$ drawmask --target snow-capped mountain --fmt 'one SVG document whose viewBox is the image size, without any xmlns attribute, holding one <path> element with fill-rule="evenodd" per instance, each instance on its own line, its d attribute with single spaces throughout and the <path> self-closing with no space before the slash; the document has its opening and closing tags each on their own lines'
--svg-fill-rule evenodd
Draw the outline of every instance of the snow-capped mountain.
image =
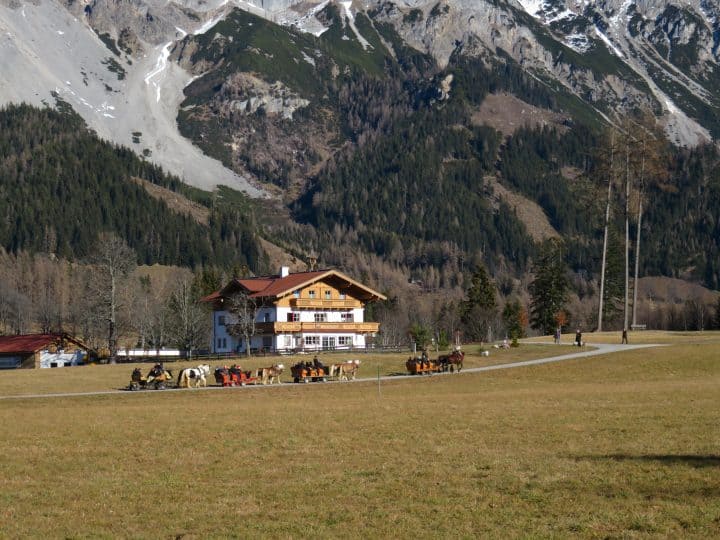
<svg viewBox="0 0 720 540">
<path fill-rule="evenodd" d="M 372 45 L 367 30 L 354 23 L 357 15 L 366 13 L 372 24 L 391 24 L 407 45 L 433 56 L 441 71 L 455 55 L 511 59 L 547 86 L 560 85 L 610 122 L 631 108 L 651 108 L 672 140 L 681 145 L 696 145 L 720 136 L 720 7 L 709 0 L 425 0 L 303 0 L 126 0 L 0 0 L 0 103 L 22 102 L 54 104 L 56 97 L 70 103 L 101 136 L 130 147 L 201 188 L 225 183 L 261 197 L 267 193 L 245 171 L 233 172 L 205 154 L 178 132 L 177 117 L 185 88 L 203 73 L 203 64 L 191 65 L 176 52 L 189 44 L 188 37 L 205 35 L 237 8 L 274 22 L 320 37 L 329 27 L 324 8 L 334 3 L 347 31 L 343 39 L 356 41 L 368 55 L 382 45 L 392 51 L 392 44 Z M 293 94 L 267 80 L 265 92 L 275 91 L 273 106 L 290 119 L 293 109 L 312 98 Z M 315 62 L 310 53 L 305 53 L 307 62 Z"/>
</svg>

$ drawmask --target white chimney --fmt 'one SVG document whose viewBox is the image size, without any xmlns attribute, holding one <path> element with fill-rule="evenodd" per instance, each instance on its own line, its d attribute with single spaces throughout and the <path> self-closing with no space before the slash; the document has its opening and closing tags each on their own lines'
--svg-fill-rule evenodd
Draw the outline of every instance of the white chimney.
<svg viewBox="0 0 720 540">
<path fill-rule="evenodd" d="M 288 276 L 290 272 L 290 271 L 289 267 L 285 266 L 282 266 L 280 269 L 280 277 L 283 278 Z"/>
</svg>

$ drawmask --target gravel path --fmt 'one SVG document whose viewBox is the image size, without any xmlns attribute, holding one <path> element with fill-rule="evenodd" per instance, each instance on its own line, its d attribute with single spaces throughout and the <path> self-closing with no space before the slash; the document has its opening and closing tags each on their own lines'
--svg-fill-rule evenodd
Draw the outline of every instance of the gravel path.
<svg viewBox="0 0 720 540">
<path fill-rule="evenodd" d="M 593 348 L 580 350 L 576 352 L 550 357 L 482 367 L 462 369 L 461 374 L 515 368 L 559 362 L 569 360 L 644 348 L 657 347 L 663 345 L 653 344 L 627 345 L 603 344 L 591 344 Z M 122 390 L 109 390 L 104 391 L 44 394 L 31 394 L 11 396 L 0 396 L 0 400 L 17 399 L 33 399 L 88 396 L 113 395 L 143 395 L 150 391 L 141 391 L 133 392 Z M 419 380 L 422 376 L 415 375 L 393 375 L 380 377 L 380 381 L 390 381 L 414 378 Z M 209 386 L 193 390 L 206 391 L 225 391 L 239 390 L 239 387 L 229 387 Z M 275 388 L 288 385 L 292 383 L 287 383 L 280 385 L 250 385 L 242 388 L 246 390 L 265 388 Z M 378 382 L 378 377 L 357 378 L 354 382 Z M 187 389 L 174 389 L 170 388 L 161 392 L 172 392 L 187 391 Z M 447 373 L 439 373 L 431 376 L 455 376 L 459 374 Z M 337 381 L 332 381 L 325 384 L 344 384 Z"/>
</svg>

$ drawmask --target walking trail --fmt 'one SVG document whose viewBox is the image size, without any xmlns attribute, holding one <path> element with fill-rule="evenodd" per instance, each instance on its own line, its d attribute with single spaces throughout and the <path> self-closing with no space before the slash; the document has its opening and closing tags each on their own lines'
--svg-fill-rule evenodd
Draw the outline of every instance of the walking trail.
<svg viewBox="0 0 720 540">
<path fill-rule="evenodd" d="M 593 343 L 590 348 L 571 353 L 545 358 L 473 368 L 464 368 L 460 374 L 515 368 L 552 363 L 638 349 L 662 346 L 658 344 L 621 345 L 611 344 L 599 344 Z M 146 391 L 133 392 L 121 390 L 66 393 L 40 394 L 31 394 L 7 396 L 0 396 L 0 400 L 49 398 L 109 395 L 147 395 Z M 397 380 L 414 378 L 419 379 L 417 375 L 396 375 L 376 377 L 359 378 L 352 382 L 369 382 Z M 208 386 L 192 390 L 212 391 L 233 390 L 231 387 Z M 251 385 L 242 388 L 244 389 L 276 388 L 286 385 L 255 386 Z M 161 392 L 188 391 L 185 389 L 176 389 L 170 388 Z M 458 374 L 444 373 L 439 373 L 432 376 L 449 376 Z M 325 384 L 345 384 L 336 381 L 332 381 Z"/>
</svg>

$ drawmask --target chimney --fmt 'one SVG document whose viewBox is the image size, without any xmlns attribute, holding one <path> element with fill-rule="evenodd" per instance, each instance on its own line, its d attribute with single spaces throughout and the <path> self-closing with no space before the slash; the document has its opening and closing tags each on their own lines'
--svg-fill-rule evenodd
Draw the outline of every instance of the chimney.
<svg viewBox="0 0 720 540">
<path fill-rule="evenodd" d="M 289 267 L 285 266 L 282 266 L 280 269 L 280 277 L 283 278 L 288 276 L 290 272 L 290 271 Z"/>
</svg>

